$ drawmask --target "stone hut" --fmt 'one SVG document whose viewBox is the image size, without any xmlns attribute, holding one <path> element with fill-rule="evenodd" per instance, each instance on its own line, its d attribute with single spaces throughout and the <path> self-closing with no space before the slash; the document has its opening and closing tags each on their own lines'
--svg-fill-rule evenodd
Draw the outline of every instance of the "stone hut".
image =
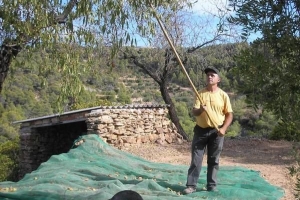
<svg viewBox="0 0 300 200">
<path fill-rule="evenodd" d="M 183 139 L 181 135 L 177 133 L 177 129 L 168 118 L 168 105 L 129 105 L 127 106 L 103 106 L 67 112 L 57 115 L 46 116 L 37 118 L 24 120 L 16 122 L 21 124 L 20 129 L 20 165 L 19 178 L 22 178 L 25 174 L 33 171 L 38 168 L 41 163 L 47 161 L 51 156 L 68 152 L 72 147 L 76 145 L 75 141 L 81 136 L 87 134 L 96 134 L 109 144 L 119 148 L 142 143 L 158 143 L 163 144 L 178 143 L 182 143 Z"/>
</svg>

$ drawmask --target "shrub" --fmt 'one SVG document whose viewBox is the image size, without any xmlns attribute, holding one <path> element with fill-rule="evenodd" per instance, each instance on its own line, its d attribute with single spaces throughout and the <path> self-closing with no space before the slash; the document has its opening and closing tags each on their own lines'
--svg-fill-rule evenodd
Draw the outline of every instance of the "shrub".
<svg viewBox="0 0 300 200">
<path fill-rule="evenodd" d="M 241 129 L 241 127 L 238 121 L 234 121 L 230 127 L 229 127 L 225 136 L 228 137 L 235 137 L 239 135 L 240 135 Z"/>
<path fill-rule="evenodd" d="M 0 164 L 1 162 L 0 169 L 0 181 L 16 181 L 18 176 L 18 168 L 19 148 L 19 140 L 17 137 L 16 139 L 7 141 L 1 144 L 0 145 Z"/>
<path fill-rule="evenodd" d="M 193 133 L 194 135 L 193 131 L 195 124 L 195 122 L 189 119 L 182 119 L 180 120 L 181 124 L 181 125 L 184 131 L 188 136 L 189 139 L 192 139 L 193 137 Z"/>
<path fill-rule="evenodd" d="M 296 141 L 300 141 L 300 130 L 298 129 L 299 125 L 298 125 L 294 122 L 286 122 L 280 121 L 275 127 L 273 130 L 273 131 L 270 136 L 270 139 L 279 140 Z"/>
</svg>

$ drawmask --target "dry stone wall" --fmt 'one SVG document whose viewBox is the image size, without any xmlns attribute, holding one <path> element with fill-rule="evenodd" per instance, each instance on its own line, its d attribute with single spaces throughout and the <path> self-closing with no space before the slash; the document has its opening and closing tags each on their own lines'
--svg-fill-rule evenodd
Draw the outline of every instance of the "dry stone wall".
<svg viewBox="0 0 300 200">
<path fill-rule="evenodd" d="M 167 108 L 143 108 L 133 109 L 135 108 L 127 109 L 122 108 L 120 109 L 103 109 L 95 110 L 90 113 L 86 115 L 87 119 L 86 121 L 88 133 L 95 133 L 99 135 L 104 141 L 115 146 L 127 146 L 132 144 L 151 143 L 169 144 L 172 143 L 182 143 L 183 139 L 172 122 L 167 118 L 168 110 Z"/>
<path fill-rule="evenodd" d="M 35 128 L 31 128 L 28 124 L 24 123 L 20 129 L 20 137 L 19 172 L 18 177 L 19 179 L 23 178 L 25 174 L 31 172 L 35 170 L 39 167 L 41 163 L 45 162 L 53 155 L 57 155 L 62 153 L 66 153 L 72 148 L 74 141 L 86 131 L 86 125 L 84 121 L 71 124 L 65 124 Z"/>
<path fill-rule="evenodd" d="M 20 165 L 19 176 L 20 180 L 26 174 L 38 168 L 42 162 L 48 161 L 49 157 L 56 154 L 65 153 L 76 144 L 75 140 L 79 137 L 86 134 L 97 134 L 105 141 L 110 144 L 119 148 L 129 146 L 133 144 L 150 143 L 168 144 L 175 143 L 182 143 L 183 139 L 181 135 L 177 133 L 177 129 L 168 118 L 168 109 L 167 105 L 137 105 L 132 106 L 112 107 L 103 106 L 67 112 L 60 115 L 53 115 L 30 119 L 17 122 L 21 123 L 20 134 Z"/>
</svg>

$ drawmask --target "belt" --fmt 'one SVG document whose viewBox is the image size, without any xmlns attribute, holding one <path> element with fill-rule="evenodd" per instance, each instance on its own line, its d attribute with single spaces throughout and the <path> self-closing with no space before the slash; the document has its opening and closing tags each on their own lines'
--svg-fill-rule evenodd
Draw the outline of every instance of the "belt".
<svg viewBox="0 0 300 200">
<path fill-rule="evenodd" d="M 201 126 L 197 125 L 195 126 L 198 126 L 199 128 L 206 129 L 215 129 L 215 127 L 210 127 L 202 128 Z M 218 128 L 222 128 L 223 127 L 223 123 L 222 125 L 219 125 Z"/>
</svg>

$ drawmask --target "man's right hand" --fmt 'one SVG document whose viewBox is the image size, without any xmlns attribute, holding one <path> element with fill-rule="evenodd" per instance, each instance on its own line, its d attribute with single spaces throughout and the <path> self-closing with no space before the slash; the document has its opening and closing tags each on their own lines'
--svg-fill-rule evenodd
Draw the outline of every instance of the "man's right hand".
<svg viewBox="0 0 300 200">
<path fill-rule="evenodd" d="M 202 105 L 201 104 L 200 109 L 202 109 L 202 112 L 207 110 L 207 109 L 206 105 Z"/>
<path fill-rule="evenodd" d="M 206 109 L 206 105 L 201 105 L 200 108 L 193 108 L 193 114 L 194 116 L 198 116 L 202 114 L 202 112 L 206 111 L 207 107 Z"/>
</svg>

